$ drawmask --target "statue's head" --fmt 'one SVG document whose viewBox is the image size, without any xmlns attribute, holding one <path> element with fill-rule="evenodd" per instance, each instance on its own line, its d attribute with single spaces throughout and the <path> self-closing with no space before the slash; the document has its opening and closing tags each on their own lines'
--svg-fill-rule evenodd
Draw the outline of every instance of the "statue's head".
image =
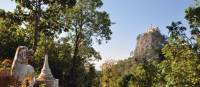
<svg viewBox="0 0 200 87">
<path fill-rule="evenodd" d="M 30 49 L 29 49 L 26 54 L 28 54 L 25 56 L 29 59 L 33 58 L 34 52 L 34 50 Z"/>
<path fill-rule="evenodd" d="M 23 63 L 27 62 L 28 58 L 27 59 L 28 48 L 25 46 L 19 46 L 17 49 L 18 52 L 16 52 L 15 57 L 18 57 L 14 59 L 17 61 L 15 62 Z"/>
<path fill-rule="evenodd" d="M 17 49 L 15 56 L 16 57 L 18 58 L 15 58 L 17 62 L 24 63 L 28 63 L 28 59 L 31 59 L 33 57 L 34 51 L 31 49 L 27 50 L 29 49 L 25 46 L 19 46 Z"/>
</svg>

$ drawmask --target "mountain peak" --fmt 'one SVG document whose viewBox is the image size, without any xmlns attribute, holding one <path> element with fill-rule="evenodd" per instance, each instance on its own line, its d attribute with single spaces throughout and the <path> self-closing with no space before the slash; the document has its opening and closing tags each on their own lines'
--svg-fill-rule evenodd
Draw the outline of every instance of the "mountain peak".
<svg viewBox="0 0 200 87">
<path fill-rule="evenodd" d="M 133 55 L 136 61 L 140 61 L 152 59 L 157 59 L 161 57 L 159 57 L 160 55 L 160 50 L 162 47 L 165 41 L 165 40 L 164 36 L 160 33 L 159 28 L 152 25 L 151 25 L 144 34 L 140 34 L 138 35 L 136 47 L 133 53 L 135 55 Z"/>
<path fill-rule="evenodd" d="M 154 32 L 159 31 L 158 27 L 155 26 L 151 24 L 149 28 L 148 29 L 147 33 L 152 32 Z"/>
</svg>

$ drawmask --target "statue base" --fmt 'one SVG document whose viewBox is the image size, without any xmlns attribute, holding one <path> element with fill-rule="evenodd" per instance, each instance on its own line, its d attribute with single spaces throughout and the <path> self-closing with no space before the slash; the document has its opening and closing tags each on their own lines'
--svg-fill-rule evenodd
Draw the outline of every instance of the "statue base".
<svg viewBox="0 0 200 87">
<path fill-rule="evenodd" d="M 59 87 L 59 79 L 49 80 L 38 80 L 37 78 L 36 83 L 37 87 L 39 87 L 39 85 L 45 85 L 45 87 Z"/>
</svg>

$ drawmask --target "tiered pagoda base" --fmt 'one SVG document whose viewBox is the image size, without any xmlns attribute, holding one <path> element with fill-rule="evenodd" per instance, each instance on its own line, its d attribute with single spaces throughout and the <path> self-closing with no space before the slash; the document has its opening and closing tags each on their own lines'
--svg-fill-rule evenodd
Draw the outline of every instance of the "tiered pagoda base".
<svg viewBox="0 0 200 87">
<path fill-rule="evenodd" d="M 37 86 L 41 85 L 45 85 L 45 87 L 59 87 L 59 80 L 54 78 L 49 67 L 48 60 L 48 55 L 45 55 L 45 59 L 43 67 L 39 76 L 36 80 L 36 84 Z"/>
</svg>

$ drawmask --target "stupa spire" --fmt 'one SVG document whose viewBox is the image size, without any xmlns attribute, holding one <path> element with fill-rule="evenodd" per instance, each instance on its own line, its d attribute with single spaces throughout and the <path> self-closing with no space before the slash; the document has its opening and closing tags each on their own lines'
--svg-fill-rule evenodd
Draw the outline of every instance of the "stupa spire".
<svg viewBox="0 0 200 87">
<path fill-rule="evenodd" d="M 45 60 L 43 66 L 43 67 L 39 76 L 37 79 L 40 80 L 53 80 L 54 78 L 49 67 L 48 59 L 48 55 L 46 53 L 45 56 Z"/>
</svg>

